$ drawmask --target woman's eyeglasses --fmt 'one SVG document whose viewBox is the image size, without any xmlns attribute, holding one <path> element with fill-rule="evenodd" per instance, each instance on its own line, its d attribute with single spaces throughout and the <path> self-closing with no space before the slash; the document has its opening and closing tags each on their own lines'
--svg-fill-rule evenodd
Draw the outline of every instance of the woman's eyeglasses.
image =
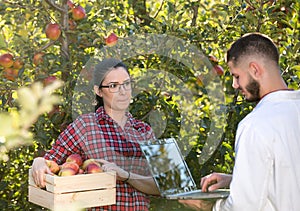
<svg viewBox="0 0 300 211">
<path fill-rule="evenodd" d="M 107 85 L 103 85 L 98 88 L 108 88 L 111 93 L 115 93 L 120 91 L 121 87 L 123 87 L 123 89 L 127 91 L 131 90 L 132 86 L 131 88 L 132 81 L 128 80 L 130 81 L 125 81 L 125 82 L 121 84 L 119 83 L 111 83 Z"/>
</svg>

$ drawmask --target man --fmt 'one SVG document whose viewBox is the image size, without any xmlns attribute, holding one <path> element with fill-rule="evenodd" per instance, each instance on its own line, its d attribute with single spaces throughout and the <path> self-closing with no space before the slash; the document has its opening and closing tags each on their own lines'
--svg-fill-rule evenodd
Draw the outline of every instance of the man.
<svg viewBox="0 0 300 211">
<path fill-rule="evenodd" d="M 277 49 L 273 42 L 267 37 L 261 34 L 255 33 L 247 34 L 236 41 L 231 47 L 227 53 L 227 62 L 231 73 L 233 77 L 233 87 L 240 90 L 246 100 L 258 103 L 252 112 L 248 115 L 240 122 L 237 130 L 235 146 L 236 154 L 235 163 L 232 176 L 225 174 L 214 173 L 201 179 L 202 191 L 209 191 L 230 186 L 230 196 L 226 199 L 213 202 L 201 200 L 185 200 L 179 201 L 198 210 L 262 211 L 300 211 L 300 91 L 289 90 L 280 73 L 279 60 L 279 54 Z"/>
</svg>

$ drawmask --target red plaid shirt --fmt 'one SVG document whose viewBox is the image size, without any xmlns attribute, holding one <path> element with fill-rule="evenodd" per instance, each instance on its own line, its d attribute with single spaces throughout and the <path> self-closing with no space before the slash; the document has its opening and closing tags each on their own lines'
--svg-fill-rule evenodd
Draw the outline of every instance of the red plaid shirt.
<svg viewBox="0 0 300 211">
<path fill-rule="evenodd" d="M 45 154 L 45 158 L 48 159 L 54 160 L 59 164 L 63 163 L 70 154 L 77 153 L 81 155 L 84 160 L 89 158 L 102 159 L 115 163 L 122 168 L 131 172 L 142 175 L 150 175 L 146 162 L 138 143 L 149 139 L 154 138 L 154 134 L 150 126 L 138 120 L 134 119 L 130 113 L 126 113 L 128 119 L 123 130 L 109 115 L 107 115 L 103 107 L 101 107 L 94 113 L 92 113 L 81 115 L 62 132 L 50 150 Z M 143 211 L 149 209 L 149 198 L 143 193 L 134 188 L 129 184 L 118 180 L 116 186 L 116 205 L 91 208 L 88 210 L 103 210 L 126 211 Z"/>
</svg>

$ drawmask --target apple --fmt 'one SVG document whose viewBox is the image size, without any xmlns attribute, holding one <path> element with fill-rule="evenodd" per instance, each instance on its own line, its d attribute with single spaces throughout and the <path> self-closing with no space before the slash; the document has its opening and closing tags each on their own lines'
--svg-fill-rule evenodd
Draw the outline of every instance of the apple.
<svg viewBox="0 0 300 211">
<path fill-rule="evenodd" d="M 72 16 L 74 20 L 81 20 L 85 18 L 86 17 L 86 13 L 84 8 L 79 5 L 72 8 Z"/>
<path fill-rule="evenodd" d="M 10 67 L 9 68 L 5 68 L 3 71 L 3 76 L 7 79 L 11 81 L 15 81 L 15 80 L 18 76 L 18 70 Z"/>
<path fill-rule="evenodd" d="M 117 43 L 118 39 L 117 35 L 114 33 L 112 33 L 105 39 L 106 45 L 110 47 L 115 45 Z"/>
<path fill-rule="evenodd" d="M 59 172 L 60 168 L 59 166 L 55 161 L 51 160 L 46 160 L 46 163 L 49 168 L 51 171 L 51 172 L 55 174 Z"/>
<path fill-rule="evenodd" d="M 75 21 L 70 19 L 68 21 L 69 28 L 70 30 L 74 30 L 75 29 L 77 25 Z"/>
<path fill-rule="evenodd" d="M 44 54 L 43 52 L 38 52 L 36 53 L 35 53 L 33 57 L 33 61 L 34 65 L 38 66 L 40 64 L 43 62 L 43 58 Z"/>
<path fill-rule="evenodd" d="M 86 170 L 87 166 L 92 163 L 96 163 L 94 164 L 101 166 L 100 163 L 99 163 L 94 159 L 90 158 L 92 159 L 88 159 L 83 162 L 82 167 L 83 170 Z"/>
<path fill-rule="evenodd" d="M 209 55 L 209 60 L 213 63 L 218 63 L 218 61 L 216 57 L 212 55 Z"/>
<path fill-rule="evenodd" d="M 83 162 L 82 157 L 78 154 L 72 154 L 68 156 L 66 160 L 66 162 L 73 162 L 77 163 L 78 166 L 81 166 Z"/>
<path fill-rule="evenodd" d="M 75 7 L 73 6 L 75 6 L 73 2 L 69 0 L 67 0 L 67 4 L 71 9 Z"/>
<path fill-rule="evenodd" d="M 51 23 L 47 24 L 47 25 L 45 29 L 46 37 L 50 39 L 50 40 L 54 40 L 54 41 L 58 39 L 59 38 L 61 34 L 61 30 L 59 25 L 56 23 Z"/>
<path fill-rule="evenodd" d="M 73 162 L 66 162 L 61 165 L 61 169 L 67 169 L 65 168 L 69 169 L 69 168 L 74 170 L 75 174 L 77 174 L 79 170 L 79 167 L 77 163 Z"/>
<path fill-rule="evenodd" d="M 213 68 L 213 72 L 218 75 L 220 76 L 224 74 L 224 72 L 223 68 L 219 65 L 215 65 Z"/>
<path fill-rule="evenodd" d="M 77 174 L 84 174 L 84 170 L 80 168 Z"/>
<path fill-rule="evenodd" d="M 13 55 L 12 55 L 9 53 L 4 53 L 6 54 L 2 54 L 0 57 L 0 65 L 5 68 L 8 68 L 12 66 L 14 62 L 13 59 Z"/>
<path fill-rule="evenodd" d="M 16 58 L 13 64 L 13 68 L 18 70 L 22 68 L 24 66 L 24 62 L 19 58 Z"/>
<path fill-rule="evenodd" d="M 102 167 L 98 164 L 94 162 L 89 164 L 88 164 L 85 171 L 87 174 L 90 174 L 103 172 L 103 171 Z"/>
<path fill-rule="evenodd" d="M 63 168 L 59 171 L 58 176 L 69 176 L 76 175 L 77 171 L 76 173 L 75 170 L 71 168 Z"/>
<path fill-rule="evenodd" d="M 56 80 L 57 80 L 57 77 L 55 76 L 50 76 L 46 77 L 43 81 L 44 86 L 46 86 L 52 83 Z"/>
</svg>

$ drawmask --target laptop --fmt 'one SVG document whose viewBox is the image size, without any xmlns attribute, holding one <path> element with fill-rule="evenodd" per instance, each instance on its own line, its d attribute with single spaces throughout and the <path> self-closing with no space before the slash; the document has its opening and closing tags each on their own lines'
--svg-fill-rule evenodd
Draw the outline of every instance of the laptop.
<svg viewBox="0 0 300 211">
<path fill-rule="evenodd" d="M 174 138 L 168 138 L 164 139 L 150 140 L 140 144 L 142 151 L 144 154 L 147 161 L 156 184 L 160 192 L 162 197 L 169 199 L 193 199 L 214 200 L 228 197 L 229 193 L 229 189 L 219 189 L 214 191 L 208 192 L 202 192 L 196 185 L 188 167 Z"/>
</svg>

